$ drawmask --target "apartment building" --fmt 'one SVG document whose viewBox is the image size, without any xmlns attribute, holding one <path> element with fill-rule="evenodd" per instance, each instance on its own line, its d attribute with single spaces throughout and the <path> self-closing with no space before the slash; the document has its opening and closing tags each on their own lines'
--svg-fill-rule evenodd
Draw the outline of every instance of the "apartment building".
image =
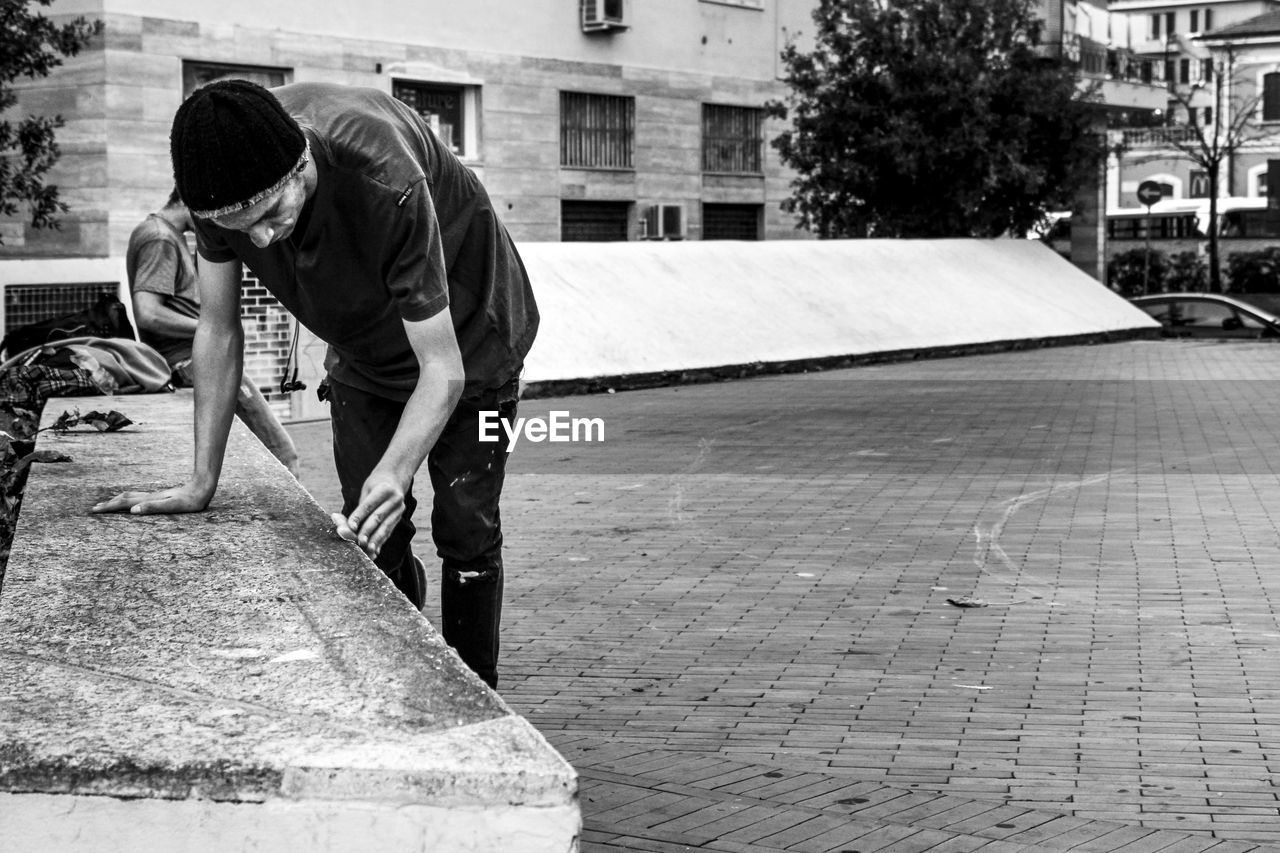
<svg viewBox="0 0 1280 853">
<path fill-rule="evenodd" d="M 1130 16 L 1113 12 L 1103 0 L 1041 0 L 1040 7 L 1045 24 L 1041 48 L 1047 55 L 1063 57 L 1076 66 L 1080 87 L 1092 90 L 1096 98 L 1095 125 L 1101 134 L 1111 128 L 1150 125 L 1162 122 L 1167 101 L 1164 86 L 1144 73 L 1144 65 L 1134 50 L 1134 21 Z M 1112 151 L 1093 184 L 1081 188 L 1072 207 L 1070 259 L 1085 272 L 1101 280 L 1105 278 L 1105 211 L 1116 206 L 1118 159 Z"/>
<path fill-rule="evenodd" d="M 1266 198 L 1270 189 L 1268 178 L 1272 162 L 1280 158 L 1280 8 L 1205 35 L 1204 42 L 1210 51 L 1235 72 L 1221 81 L 1223 102 L 1238 104 L 1250 114 L 1251 132 L 1226 164 L 1224 179 L 1224 194 Z"/>
<path fill-rule="evenodd" d="M 19 109 L 68 118 L 59 138 L 64 155 L 53 178 L 72 207 L 60 232 L 33 231 L 18 221 L 0 222 L 0 257 L 103 256 L 121 253 L 134 222 L 164 199 L 170 183 L 167 138 L 171 117 L 185 94 L 209 79 L 233 73 L 270 84 L 319 80 L 375 87 L 393 93 L 429 117 L 489 188 L 517 240 L 632 239 L 651 237 L 778 239 L 797 236 L 792 218 L 778 209 L 790 179 L 767 142 L 773 132 L 760 109 L 765 100 L 783 95 L 778 56 L 785 42 L 811 27 L 811 0 L 427 0 L 387 3 L 226 0 L 213 4 L 164 0 L 55 0 L 51 14 L 101 19 L 106 24 L 103 39 L 49 77 L 21 86 Z"/>
<path fill-rule="evenodd" d="M 1254 22 L 1273 16 L 1280 8 L 1276 0 L 1223 0 L 1216 2 L 1181 0 L 1112 0 L 1110 11 L 1130 17 L 1133 49 L 1143 78 L 1164 87 L 1168 96 L 1162 119 L 1149 126 L 1129 126 L 1114 134 L 1113 143 L 1120 156 L 1112 174 L 1113 206 L 1139 207 L 1135 192 L 1143 180 L 1159 183 L 1166 198 L 1194 198 L 1265 195 L 1267 145 L 1251 144 L 1248 151 L 1226 159 L 1216 187 L 1211 186 L 1207 171 L 1178 152 L 1176 143 L 1188 144 L 1200 134 L 1211 135 L 1216 122 L 1220 132 L 1251 99 L 1245 91 L 1260 82 L 1258 63 L 1265 64 L 1264 51 L 1258 51 Z M 1273 145 L 1270 156 L 1277 156 Z"/>
</svg>

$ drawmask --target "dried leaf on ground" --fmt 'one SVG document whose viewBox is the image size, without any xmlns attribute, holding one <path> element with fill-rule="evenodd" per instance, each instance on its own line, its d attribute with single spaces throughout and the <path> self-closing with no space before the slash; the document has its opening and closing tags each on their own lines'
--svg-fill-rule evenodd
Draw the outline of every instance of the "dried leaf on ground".
<svg viewBox="0 0 1280 853">
<path fill-rule="evenodd" d="M 105 413 L 96 411 L 91 412 L 81 415 L 77 409 L 74 413 L 65 411 L 59 417 L 49 428 L 56 432 L 65 432 L 77 426 L 88 425 L 101 432 L 117 431 L 133 423 L 128 417 L 114 410 Z"/>
<path fill-rule="evenodd" d="M 948 598 L 947 602 L 954 606 L 964 608 L 977 608 L 990 606 L 985 600 L 980 599 L 967 596 L 959 596 L 961 597 Z"/>
<path fill-rule="evenodd" d="M 55 451 L 45 450 L 28 453 L 19 460 L 14 467 L 14 473 L 20 473 L 32 463 L 56 463 L 69 462 L 73 461 L 72 457 L 66 454 Z"/>
</svg>

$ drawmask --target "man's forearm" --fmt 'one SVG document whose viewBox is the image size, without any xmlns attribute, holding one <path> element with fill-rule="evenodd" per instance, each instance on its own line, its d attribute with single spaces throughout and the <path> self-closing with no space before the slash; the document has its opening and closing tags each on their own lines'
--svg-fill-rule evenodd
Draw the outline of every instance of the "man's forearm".
<svg viewBox="0 0 1280 853">
<path fill-rule="evenodd" d="M 422 376 L 406 404 L 393 437 L 375 471 L 393 476 L 406 487 L 417 471 L 443 430 L 461 395 L 463 388 L 463 380 L 427 374 Z"/>
<path fill-rule="evenodd" d="M 197 319 L 185 315 L 166 307 L 151 309 L 139 317 L 139 325 L 148 332 L 154 334 L 172 338 L 190 338 L 194 336 L 198 325 Z"/>
<path fill-rule="evenodd" d="M 193 338 L 197 328 L 197 319 L 174 309 L 167 302 L 163 295 L 152 291 L 136 290 L 133 295 L 134 315 L 140 329 L 152 334 L 173 338 Z"/>
<path fill-rule="evenodd" d="M 375 558 L 403 514 L 406 496 L 416 472 L 443 431 L 462 393 L 465 373 L 448 311 L 442 311 L 424 321 L 405 321 L 406 335 L 418 361 L 419 375 L 415 388 L 405 405 L 395 432 L 381 458 L 364 482 L 359 503 L 346 518 L 335 517 L 339 535 L 357 542 L 368 553 Z"/>
<path fill-rule="evenodd" d="M 238 325 L 225 329 L 216 329 L 210 324 L 201 323 L 196 332 L 193 345 L 193 365 L 195 381 L 195 453 L 193 483 L 212 497 L 219 479 L 243 366 L 243 331 Z"/>
</svg>

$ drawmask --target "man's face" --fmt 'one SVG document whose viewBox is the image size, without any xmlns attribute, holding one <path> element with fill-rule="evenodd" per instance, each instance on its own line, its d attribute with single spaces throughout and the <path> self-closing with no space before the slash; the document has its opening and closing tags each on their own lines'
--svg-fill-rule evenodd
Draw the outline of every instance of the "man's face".
<svg viewBox="0 0 1280 853">
<path fill-rule="evenodd" d="M 280 190 L 246 209 L 211 219 L 219 227 L 247 234 L 253 244 L 260 249 L 289 237 L 296 226 L 306 201 L 305 182 L 301 173 L 295 173 Z"/>
</svg>

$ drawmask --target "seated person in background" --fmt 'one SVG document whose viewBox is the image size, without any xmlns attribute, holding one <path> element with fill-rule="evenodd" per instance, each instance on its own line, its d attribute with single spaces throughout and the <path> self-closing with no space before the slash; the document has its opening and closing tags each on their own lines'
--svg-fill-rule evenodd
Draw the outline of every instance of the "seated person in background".
<svg viewBox="0 0 1280 853">
<path fill-rule="evenodd" d="M 184 387 L 192 386 L 191 357 L 199 310 L 195 262 L 184 235 L 192 229 L 191 216 L 174 190 L 162 210 L 151 214 L 133 230 L 128 245 L 126 263 L 135 319 L 141 339 L 163 355 L 172 369 L 174 384 Z M 290 472 L 296 475 L 298 462 L 294 444 L 257 387 L 247 376 L 241 376 L 235 413 Z"/>
</svg>

